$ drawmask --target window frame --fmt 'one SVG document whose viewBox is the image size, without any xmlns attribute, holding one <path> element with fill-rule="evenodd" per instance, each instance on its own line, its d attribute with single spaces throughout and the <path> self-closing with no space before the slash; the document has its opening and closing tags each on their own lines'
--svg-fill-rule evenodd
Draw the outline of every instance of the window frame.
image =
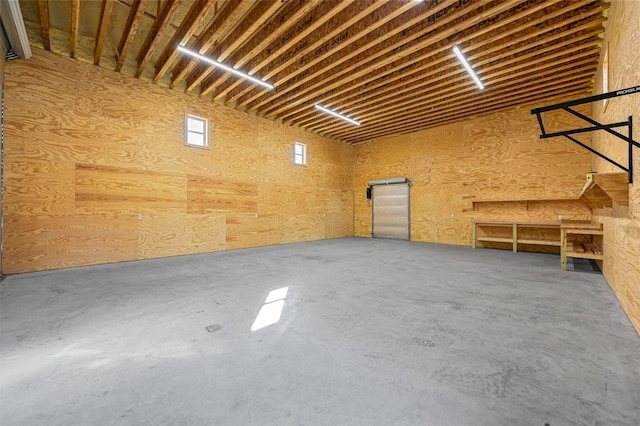
<svg viewBox="0 0 640 426">
<path fill-rule="evenodd" d="M 304 143 L 295 141 L 293 145 L 293 161 L 294 165 L 299 166 L 306 166 L 307 164 L 307 145 Z M 301 154 L 298 154 L 297 150 L 295 149 L 300 146 L 302 150 Z M 298 157 L 300 157 L 301 155 L 301 162 L 298 162 Z"/>
<path fill-rule="evenodd" d="M 185 119 L 184 138 L 184 142 L 185 146 L 194 148 L 203 149 L 209 149 L 209 121 L 207 118 L 199 116 L 192 114 L 186 114 Z M 190 119 L 198 121 L 202 123 L 204 128 L 202 133 L 191 129 L 189 125 L 189 121 Z M 204 145 L 196 144 L 191 142 L 189 137 L 190 133 L 202 135 L 204 141 Z"/>
</svg>

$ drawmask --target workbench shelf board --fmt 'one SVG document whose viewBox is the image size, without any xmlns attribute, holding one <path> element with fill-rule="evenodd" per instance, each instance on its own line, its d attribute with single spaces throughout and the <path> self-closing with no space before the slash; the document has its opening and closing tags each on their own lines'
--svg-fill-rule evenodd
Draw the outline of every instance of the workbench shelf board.
<svg viewBox="0 0 640 426">
<path fill-rule="evenodd" d="M 517 252 L 521 246 L 541 246 L 560 247 L 560 222 L 538 222 L 540 223 L 517 221 L 508 222 L 502 221 L 479 221 L 473 223 L 472 234 L 472 246 L 475 250 L 479 243 L 510 243 L 513 252 Z M 504 231 L 510 228 L 510 234 Z M 492 232 L 487 235 L 486 232 Z"/>
<path fill-rule="evenodd" d="M 567 252 L 566 257 L 580 258 L 598 260 L 603 260 L 604 258 L 603 254 L 585 253 L 571 252 Z M 566 267 L 565 269 L 562 270 L 566 270 Z"/>
<path fill-rule="evenodd" d="M 569 222 L 561 224 L 561 270 L 567 271 L 567 257 L 590 259 L 597 260 L 604 260 L 604 255 L 603 251 L 598 244 L 594 241 L 594 237 L 600 237 L 604 236 L 604 231 L 601 223 L 594 223 Z M 576 236 L 585 236 L 591 240 L 587 242 L 576 240 Z M 584 250 L 575 250 L 575 245 L 584 246 Z"/>
<path fill-rule="evenodd" d="M 559 203 L 574 202 L 578 200 L 575 198 L 564 197 L 562 198 L 528 199 L 517 200 L 515 199 L 481 199 L 471 200 L 471 208 L 464 209 L 464 211 L 477 211 L 481 210 L 481 206 L 498 206 L 502 205 L 515 206 L 521 205 L 526 211 L 532 210 L 537 204 L 546 203 Z"/>
</svg>

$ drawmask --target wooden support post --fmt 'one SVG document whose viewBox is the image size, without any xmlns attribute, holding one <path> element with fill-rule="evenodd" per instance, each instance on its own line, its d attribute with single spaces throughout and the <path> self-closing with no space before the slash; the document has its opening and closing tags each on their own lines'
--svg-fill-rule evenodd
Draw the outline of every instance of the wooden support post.
<svg viewBox="0 0 640 426">
<path fill-rule="evenodd" d="M 561 270 L 566 272 L 567 256 L 567 238 L 566 229 L 562 228 L 561 229 Z"/>
<path fill-rule="evenodd" d="M 517 248 L 518 248 L 517 244 L 518 234 L 518 226 L 515 222 L 512 226 L 513 226 L 513 251 L 514 253 L 517 252 Z"/>
<path fill-rule="evenodd" d="M 477 226 L 477 223 L 475 222 L 473 223 L 472 232 L 472 248 L 475 249 L 476 247 Z"/>
</svg>

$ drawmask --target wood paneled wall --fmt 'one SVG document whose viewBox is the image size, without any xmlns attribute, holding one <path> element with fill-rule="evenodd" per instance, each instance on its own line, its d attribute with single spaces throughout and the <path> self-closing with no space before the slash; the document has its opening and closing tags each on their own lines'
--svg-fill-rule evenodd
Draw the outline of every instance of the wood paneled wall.
<svg viewBox="0 0 640 426">
<path fill-rule="evenodd" d="M 4 102 L 4 80 L 5 60 L 6 48 L 4 43 L 0 42 L 0 102 Z M 0 173 L 2 173 L 2 181 L 4 176 L 4 149 L 2 149 L 1 152 L 0 166 L 2 169 Z M 4 273 L 3 262 L 3 254 L 0 250 L 0 277 L 2 277 Z M 0 229 L 0 246 L 2 246 L 4 242 L 4 231 Z M 1 202 L 0 209 L 4 210 L 4 198 L 0 196 Z M 4 118 L 0 118 L 1 121 L 0 124 L 2 127 L 1 131 L 4 132 Z"/>
<path fill-rule="evenodd" d="M 590 155 L 572 143 L 559 140 L 540 140 L 537 119 L 530 114 L 530 107 L 543 105 L 532 105 L 491 114 L 419 132 L 355 145 L 355 235 L 370 236 L 371 226 L 371 212 L 365 194 L 368 180 L 407 176 L 413 183 L 411 190 L 411 239 L 417 241 L 464 245 L 471 244 L 471 222 L 482 219 L 537 221 L 557 220 L 559 214 L 565 219 L 589 220 L 592 214 L 582 203 L 569 200 L 578 197 L 590 167 Z M 573 124 L 575 120 L 552 115 L 546 124 L 549 132 Z M 505 202 L 481 203 L 473 210 L 473 200 L 505 200 Z"/>
<path fill-rule="evenodd" d="M 640 335 L 640 149 L 634 149 L 634 184 L 629 186 L 629 207 L 614 205 L 612 209 L 596 211 L 596 218 L 604 224 L 605 235 L 604 246 L 604 275 Z M 608 52 L 608 86 L 610 91 L 637 86 L 640 82 L 640 2 L 614 0 L 611 5 L 596 82 L 594 94 L 602 93 L 602 72 L 605 48 Z M 612 123 L 618 121 L 626 121 L 629 116 L 633 116 L 634 124 L 634 140 L 640 140 L 640 94 L 633 94 L 609 100 L 605 109 L 600 101 L 594 105 L 594 118 L 603 123 Z M 603 132 L 594 133 L 594 147 L 623 164 L 627 165 L 627 144 Z M 593 169 L 599 172 L 619 172 L 614 167 L 594 155 L 592 159 Z"/>
<path fill-rule="evenodd" d="M 6 68 L 7 108 L 5 258 L 5 273 L 12 273 L 322 239 L 353 236 L 353 147 L 212 103 L 36 49 L 31 60 L 10 62 Z M 183 133 L 186 112 L 209 118 L 211 127 L 210 149 L 186 148 Z M 292 165 L 292 145 L 295 140 L 308 144 L 308 166 L 302 167 Z"/>
</svg>

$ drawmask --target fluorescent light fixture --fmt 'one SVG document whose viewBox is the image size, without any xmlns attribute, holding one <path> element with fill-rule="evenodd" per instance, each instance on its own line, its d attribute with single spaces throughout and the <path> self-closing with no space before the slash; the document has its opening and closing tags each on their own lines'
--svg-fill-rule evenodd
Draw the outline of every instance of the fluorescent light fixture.
<svg viewBox="0 0 640 426">
<path fill-rule="evenodd" d="M 329 109 L 322 106 L 316 103 L 315 108 L 341 119 L 346 121 L 352 124 L 359 126 L 361 123 Z"/>
<path fill-rule="evenodd" d="M 475 73 L 470 65 L 460 50 L 457 46 L 453 46 L 453 50 L 475 82 L 479 89 L 484 89 L 484 86 L 478 77 Z"/>
<path fill-rule="evenodd" d="M 224 64 L 216 60 L 209 58 L 189 49 L 182 46 L 178 46 L 178 50 L 189 55 L 229 72 L 260 85 L 269 89 L 273 89 L 274 86 L 257 78 L 253 77 L 230 66 Z"/>
</svg>

